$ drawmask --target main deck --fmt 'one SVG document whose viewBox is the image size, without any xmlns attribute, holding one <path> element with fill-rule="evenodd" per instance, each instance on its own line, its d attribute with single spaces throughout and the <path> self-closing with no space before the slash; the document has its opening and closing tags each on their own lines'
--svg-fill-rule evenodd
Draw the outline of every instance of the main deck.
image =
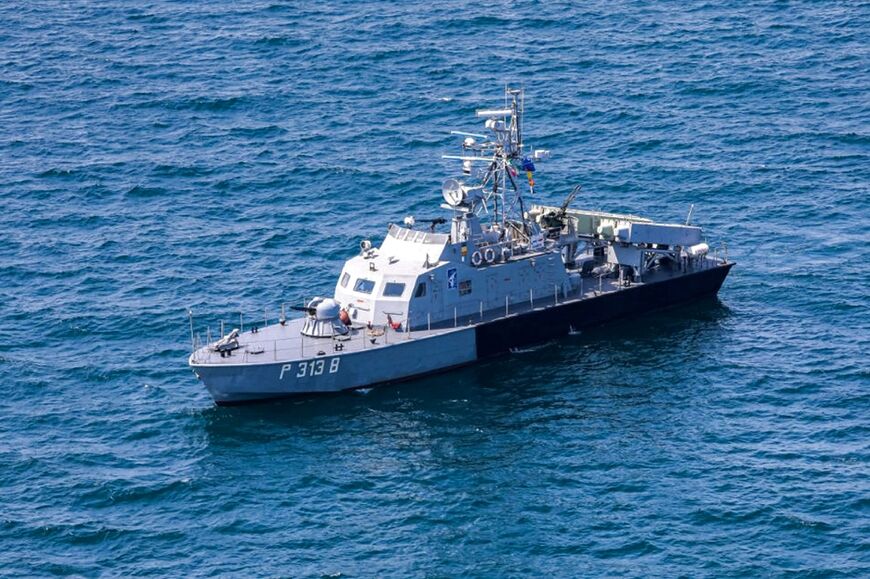
<svg viewBox="0 0 870 579">
<path fill-rule="evenodd" d="M 579 288 L 566 295 L 556 288 L 552 295 L 538 296 L 531 294 L 523 299 L 506 299 L 504 306 L 484 310 L 483 302 L 470 304 L 461 310 L 457 308 L 450 319 L 395 330 L 387 326 L 368 327 L 354 323 L 347 335 L 323 338 L 305 337 L 301 333 L 305 318 L 298 318 L 242 332 L 238 338 L 239 348 L 223 356 L 212 349 L 212 344 L 196 349 L 189 359 L 192 366 L 224 366 L 270 364 L 312 359 L 317 357 L 343 355 L 379 349 L 409 341 L 423 340 L 482 324 L 568 304 L 594 299 L 618 292 L 646 286 L 723 265 L 726 261 L 711 256 L 702 262 L 702 268 L 685 272 L 675 271 L 649 272 L 644 281 L 626 285 L 613 278 L 585 278 Z"/>
</svg>

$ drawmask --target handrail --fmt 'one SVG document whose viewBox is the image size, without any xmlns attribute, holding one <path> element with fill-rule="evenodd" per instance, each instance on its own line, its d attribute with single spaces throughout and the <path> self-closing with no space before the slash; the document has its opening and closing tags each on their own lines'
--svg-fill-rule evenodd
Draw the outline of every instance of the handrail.
<svg viewBox="0 0 870 579">
<path fill-rule="evenodd" d="M 579 286 L 568 291 L 562 286 L 555 285 L 548 291 L 521 290 L 502 296 L 497 300 L 468 300 L 446 308 L 439 320 L 432 320 L 429 312 L 410 312 L 403 331 L 392 330 L 387 326 L 375 326 L 384 333 L 373 337 L 364 326 L 354 327 L 347 338 L 307 338 L 301 335 L 275 338 L 251 339 L 248 331 L 244 336 L 251 341 L 224 358 L 217 352 L 200 346 L 191 355 L 191 362 L 201 364 L 276 362 L 303 359 L 316 356 L 320 352 L 327 356 L 353 351 L 360 351 L 438 334 L 443 332 L 489 322 L 503 317 L 524 314 L 537 309 L 553 307 L 567 301 L 587 299 L 590 292 L 598 294 L 617 290 L 616 281 L 602 277 L 594 284 L 585 284 L 582 278 Z M 374 337 L 377 343 L 370 343 Z"/>
</svg>

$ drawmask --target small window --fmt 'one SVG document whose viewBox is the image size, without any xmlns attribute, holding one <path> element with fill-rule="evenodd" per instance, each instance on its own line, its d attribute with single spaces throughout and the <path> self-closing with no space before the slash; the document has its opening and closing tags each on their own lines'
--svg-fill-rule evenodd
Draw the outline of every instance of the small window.
<svg viewBox="0 0 870 579">
<path fill-rule="evenodd" d="M 387 282 L 384 287 L 383 294 L 384 297 L 398 297 L 404 293 L 405 285 L 404 283 Z"/>
<path fill-rule="evenodd" d="M 346 288 L 350 279 L 350 277 L 349 273 L 344 273 L 341 279 L 340 283 L 341 287 Z"/>
<path fill-rule="evenodd" d="M 369 280 L 360 278 L 356 282 L 354 286 L 354 291 L 361 293 L 369 294 L 372 293 L 375 283 L 374 281 Z"/>
<path fill-rule="evenodd" d="M 459 286 L 459 295 L 461 296 L 470 294 L 472 291 L 472 284 L 471 280 L 466 280 L 464 281 L 460 281 Z"/>
<path fill-rule="evenodd" d="M 427 291 L 427 287 L 426 282 L 420 282 L 417 287 L 415 293 L 414 298 L 420 298 L 426 296 Z"/>
</svg>

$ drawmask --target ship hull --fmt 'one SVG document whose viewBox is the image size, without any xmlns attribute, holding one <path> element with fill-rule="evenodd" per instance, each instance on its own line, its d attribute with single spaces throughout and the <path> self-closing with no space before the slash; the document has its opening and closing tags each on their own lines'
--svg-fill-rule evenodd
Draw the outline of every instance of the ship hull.
<svg viewBox="0 0 870 579">
<path fill-rule="evenodd" d="M 717 294 L 734 263 L 728 263 L 717 267 L 649 284 L 636 285 L 614 292 L 606 293 L 591 299 L 571 302 L 558 306 L 500 319 L 476 327 L 476 341 L 478 357 L 483 358 L 508 352 L 511 348 L 525 347 L 566 335 L 571 331 L 598 325 L 616 319 L 636 315 Z"/>
<path fill-rule="evenodd" d="M 395 343 L 384 347 L 343 354 L 335 354 L 304 360 L 262 364 L 212 365 L 194 366 L 194 371 L 203 382 L 218 405 L 227 405 L 279 398 L 293 395 L 323 393 L 356 389 L 445 370 L 474 362 L 477 358 L 474 327 L 465 327 L 435 336 Z"/>
<path fill-rule="evenodd" d="M 648 284 L 640 284 L 594 297 L 528 311 L 433 336 L 396 343 L 382 348 L 284 363 L 195 366 L 194 371 L 203 382 L 218 405 L 232 405 L 299 395 L 359 389 L 431 374 L 470 364 L 476 361 L 567 335 L 572 331 L 714 295 L 719 291 L 733 264 L 728 264 Z"/>
</svg>

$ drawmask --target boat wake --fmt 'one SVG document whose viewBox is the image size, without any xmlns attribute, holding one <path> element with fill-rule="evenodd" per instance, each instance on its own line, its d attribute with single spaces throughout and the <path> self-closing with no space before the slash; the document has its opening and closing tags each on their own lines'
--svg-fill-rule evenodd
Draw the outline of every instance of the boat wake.
<svg viewBox="0 0 870 579">
<path fill-rule="evenodd" d="M 510 353 L 515 354 L 524 354 L 536 352 L 548 348 L 552 343 L 552 341 L 524 348 L 514 347 L 516 348 L 510 348 Z"/>
</svg>

